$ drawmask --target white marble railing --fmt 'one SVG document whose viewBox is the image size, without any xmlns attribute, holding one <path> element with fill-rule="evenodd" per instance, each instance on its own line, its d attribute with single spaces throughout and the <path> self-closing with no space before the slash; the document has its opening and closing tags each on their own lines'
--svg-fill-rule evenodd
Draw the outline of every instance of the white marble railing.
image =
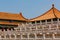
<svg viewBox="0 0 60 40">
<path fill-rule="evenodd" d="M 54 38 L 50 39 L 52 38 L 46 39 L 42 39 L 36 38 L 38 39 L 0 39 L 1 40 L 60 40 L 60 39 L 52 39 Z"/>
<path fill-rule="evenodd" d="M 45 28 L 47 29 L 38 29 L 30 30 L 24 31 L 26 30 L 22 31 L 23 30 L 19 31 L 21 30 L 13 31 L 1 31 L 0 29 L 0 35 L 1 33 L 8 34 L 15 34 L 13 33 L 17 34 L 18 32 L 18 34 L 22 32 L 34 32 L 35 33 L 40 32 L 44 33 L 42 32 L 60 32 L 60 29 L 56 29 L 58 28 L 54 29 L 53 28 L 51 29 Z"/>
</svg>

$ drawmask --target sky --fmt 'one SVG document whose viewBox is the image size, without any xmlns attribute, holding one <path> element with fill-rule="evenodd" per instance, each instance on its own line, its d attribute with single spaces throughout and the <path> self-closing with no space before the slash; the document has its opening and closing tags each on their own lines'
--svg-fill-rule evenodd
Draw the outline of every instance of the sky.
<svg viewBox="0 0 60 40">
<path fill-rule="evenodd" d="M 29 18 L 34 18 L 40 15 L 41 15 L 47 11 L 52 7 L 52 4 L 54 4 L 57 9 L 60 10 L 60 0 L 0 0 L 0 12 L 4 12 L 15 13 L 19 14 L 21 11 L 23 15 L 25 18 L 31 19 Z"/>
</svg>

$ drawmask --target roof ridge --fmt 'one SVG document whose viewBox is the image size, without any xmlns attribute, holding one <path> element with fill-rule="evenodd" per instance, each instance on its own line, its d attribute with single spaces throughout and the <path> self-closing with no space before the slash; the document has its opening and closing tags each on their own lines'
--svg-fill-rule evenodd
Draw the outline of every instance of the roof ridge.
<svg viewBox="0 0 60 40">
<path fill-rule="evenodd" d="M 25 20 L 29 20 L 23 16 L 22 13 L 23 12 L 20 12 L 20 16 L 22 16 Z"/>
<path fill-rule="evenodd" d="M 31 19 L 30 20 L 40 17 L 43 15 L 44 15 L 50 11 L 53 7 L 51 8 L 44 13 L 43 14 Z"/>
<path fill-rule="evenodd" d="M 47 11 L 43 14 L 29 20 L 35 20 L 36 21 L 36 18 L 39 20 L 41 19 L 41 17 L 42 17 L 42 19 L 45 19 L 46 20 L 48 18 L 46 17 L 46 19 L 44 18 L 43 17 L 45 17 L 45 16 L 42 16 L 45 15 L 46 13 L 51 13 L 51 14 L 49 14 L 51 17 L 48 17 L 53 19 L 53 18 L 58 18 L 58 16 L 59 14 L 56 15 L 56 11 L 57 13 L 60 13 L 60 11 L 54 7 L 54 4 L 52 4 L 52 7 Z M 51 14 L 53 14 L 51 15 Z M 40 19 L 39 18 L 40 18 Z"/>
<path fill-rule="evenodd" d="M 52 7 L 54 16 L 57 18 L 57 17 L 54 10 L 55 7 L 54 6 Z"/>
<path fill-rule="evenodd" d="M 0 19 L 4 19 L 15 20 L 20 20 L 25 21 L 26 20 L 23 16 L 22 14 L 16 14 L 5 12 L 0 12 L 0 16 L 1 14 Z M 21 17 L 20 18 L 20 16 L 21 16 Z"/>
</svg>

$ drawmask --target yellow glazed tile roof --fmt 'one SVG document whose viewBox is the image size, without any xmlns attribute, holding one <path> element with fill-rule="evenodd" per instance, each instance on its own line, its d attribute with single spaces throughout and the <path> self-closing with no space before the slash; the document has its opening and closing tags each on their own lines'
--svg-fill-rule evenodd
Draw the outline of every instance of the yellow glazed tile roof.
<svg viewBox="0 0 60 40">
<path fill-rule="evenodd" d="M 22 16 L 22 13 L 18 14 L 7 13 L 5 12 L 0 12 L 0 19 L 4 19 L 15 20 L 19 20 L 26 21 L 27 19 Z"/>
<path fill-rule="evenodd" d="M 30 21 L 34 21 L 43 20 L 55 18 L 60 18 L 60 11 L 55 8 L 53 4 L 52 7 L 52 8 L 42 15 L 34 18 L 30 19 Z"/>
</svg>

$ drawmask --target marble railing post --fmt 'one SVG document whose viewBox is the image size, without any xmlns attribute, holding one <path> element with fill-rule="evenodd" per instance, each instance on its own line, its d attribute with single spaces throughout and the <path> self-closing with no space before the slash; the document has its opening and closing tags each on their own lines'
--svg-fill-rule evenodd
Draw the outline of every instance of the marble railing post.
<svg viewBox="0 0 60 40">
<path fill-rule="evenodd" d="M 53 19 L 51 19 L 51 24 L 53 24 Z"/>
<path fill-rule="evenodd" d="M 35 23 L 36 24 L 37 24 L 36 20 Z"/>
<path fill-rule="evenodd" d="M 59 19 L 57 19 L 58 23 L 59 25 Z"/>
<path fill-rule="evenodd" d="M 45 34 L 43 34 L 43 40 L 45 40 Z"/>
<path fill-rule="evenodd" d="M 14 33 L 15 38 L 16 40 L 16 35 Z"/>
<path fill-rule="evenodd" d="M 52 40 L 55 39 L 55 35 L 53 33 L 52 36 L 53 34 Z"/>
<path fill-rule="evenodd" d="M 37 31 L 37 27 L 36 25 L 36 30 L 34 31 Z"/>
<path fill-rule="evenodd" d="M 29 33 L 26 35 L 28 36 L 28 40 L 29 40 Z"/>
<path fill-rule="evenodd" d="M 58 24 L 56 24 L 57 28 L 57 32 L 58 30 Z"/>
<path fill-rule="evenodd" d="M 49 25 L 49 29 L 51 29 L 51 25 Z"/>
<path fill-rule="evenodd" d="M 6 39 L 6 35 L 2 35 L 4 36 L 4 39 Z"/>
<path fill-rule="evenodd" d="M 47 20 L 45 20 L 45 25 L 47 25 Z"/>
<path fill-rule="evenodd" d="M 9 34 L 10 40 L 11 38 L 11 34 Z"/>
<path fill-rule="evenodd" d="M 25 28 L 25 33 L 26 31 L 26 26 Z"/>
<path fill-rule="evenodd" d="M 23 39 L 23 35 L 22 37 L 23 33 L 22 32 L 21 37 L 21 39 Z"/>
<path fill-rule="evenodd" d="M 41 20 L 40 22 L 40 26 L 42 24 Z"/>
<path fill-rule="evenodd" d="M 34 33 L 35 37 L 36 40 L 37 38 L 36 33 Z"/>
</svg>

